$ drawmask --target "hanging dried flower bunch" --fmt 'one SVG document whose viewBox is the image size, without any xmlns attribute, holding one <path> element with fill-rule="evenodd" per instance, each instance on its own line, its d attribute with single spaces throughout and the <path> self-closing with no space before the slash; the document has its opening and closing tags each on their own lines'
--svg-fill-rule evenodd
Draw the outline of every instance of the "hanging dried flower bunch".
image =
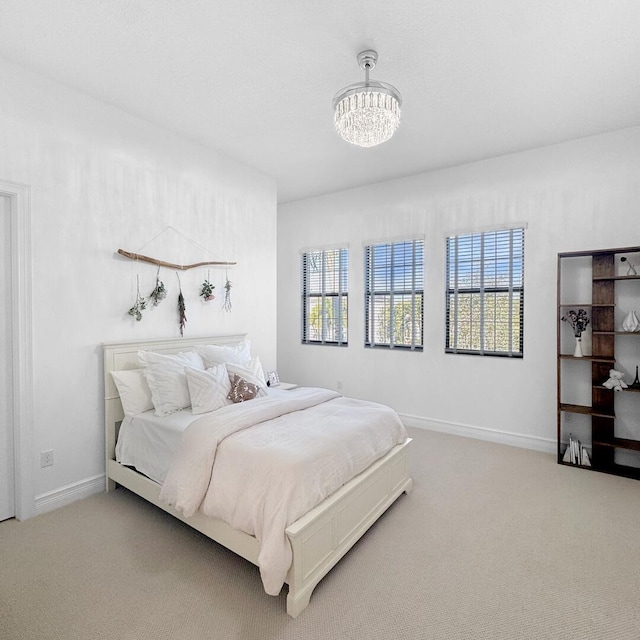
<svg viewBox="0 0 640 640">
<path fill-rule="evenodd" d="M 139 281 L 139 277 L 137 274 L 136 278 L 137 282 L 137 292 L 135 304 L 129 309 L 128 314 L 135 317 L 136 321 L 140 321 L 142 318 L 142 311 L 146 309 L 146 301 L 140 294 Z"/>
<path fill-rule="evenodd" d="M 232 307 L 231 300 L 231 292 L 232 284 L 228 277 L 228 273 L 226 276 L 226 281 L 224 286 L 225 290 L 225 297 L 223 307 L 223 311 L 231 312 Z"/>
<path fill-rule="evenodd" d="M 214 299 L 213 291 L 216 287 L 210 283 L 209 278 L 209 272 L 207 272 L 207 277 L 204 281 L 201 286 L 201 290 L 199 294 L 206 301 L 210 301 Z"/>
<path fill-rule="evenodd" d="M 178 305 L 180 334 L 182 338 L 183 332 L 187 321 L 186 314 L 186 308 L 183 294 L 181 288 L 180 280 L 178 274 L 176 274 L 178 278 L 179 286 Z"/>
<path fill-rule="evenodd" d="M 157 306 L 160 302 L 166 298 L 167 292 L 164 284 L 159 278 L 159 273 L 160 267 L 158 267 L 156 278 L 156 283 L 154 288 L 149 297 L 153 304 L 153 306 Z"/>
</svg>

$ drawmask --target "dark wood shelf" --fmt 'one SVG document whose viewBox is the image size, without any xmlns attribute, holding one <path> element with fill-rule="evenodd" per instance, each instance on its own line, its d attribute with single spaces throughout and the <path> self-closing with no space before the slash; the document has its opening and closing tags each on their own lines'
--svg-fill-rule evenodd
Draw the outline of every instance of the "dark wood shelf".
<svg viewBox="0 0 640 640">
<path fill-rule="evenodd" d="M 609 441 L 603 441 L 595 440 L 593 443 L 594 446 L 603 446 L 622 449 L 640 451 L 640 441 L 638 440 L 614 437 Z"/>
<path fill-rule="evenodd" d="M 602 384 L 616 363 L 616 351 L 623 347 L 617 336 L 640 336 L 640 332 L 616 331 L 616 305 L 621 291 L 616 288 L 626 281 L 640 282 L 640 275 L 618 275 L 622 266 L 621 258 L 626 258 L 635 263 L 640 255 L 640 247 L 558 253 L 557 290 L 557 382 L 558 414 L 557 437 L 559 464 L 608 473 L 640 480 L 640 468 L 631 454 L 627 453 L 632 466 L 616 463 L 616 457 L 624 452 L 640 452 L 640 439 L 621 438 L 614 435 L 616 427 L 615 404 L 622 394 L 607 388 Z M 592 350 L 597 354 L 577 358 L 571 353 L 561 353 L 562 344 L 568 347 L 565 323 L 560 320 L 567 308 L 586 309 L 590 322 Z M 585 419 L 578 426 L 574 434 L 592 443 L 591 466 L 577 465 L 561 461 L 560 451 L 569 429 L 565 413 L 585 415 L 591 426 L 590 433 L 585 433 Z M 580 386 L 589 385 L 591 389 L 590 406 L 560 402 L 560 398 L 577 382 Z M 561 366 L 568 360 L 580 360 L 589 364 L 589 368 Z M 591 303 L 565 303 L 560 301 L 572 297 L 591 298 Z M 589 277 L 591 288 L 590 297 L 584 287 L 584 277 Z M 624 295 L 635 294 L 637 288 L 624 288 Z M 640 393 L 640 388 L 627 388 L 623 392 Z M 640 427 L 640 419 L 632 420 L 632 427 Z M 640 306 L 640 288 L 635 298 Z M 633 416 L 640 416 L 640 404 L 638 410 Z M 632 344 L 625 340 L 624 346 Z"/>
<path fill-rule="evenodd" d="M 640 275 L 620 275 L 616 276 L 594 276 L 592 279 L 595 281 L 615 281 L 636 280 L 640 280 Z"/>
<path fill-rule="evenodd" d="M 640 392 L 640 387 L 628 387 L 622 389 L 622 392 L 633 392 L 631 393 L 637 392 L 635 393 Z M 606 390 L 610 390 L 602 385 L 593 385 L 593 388 L 601 389 Z M 616 391 L 616 393 L 621 393 L 618 391 Z"/>
<path fill-rule="evenodd" d="M 613 463 L 605 466 L 592 467 L 593 470 L 637 480 L 640 480 L 640 468 Z"/>
<path fill-rule="evenodd" d="M 579 308 L 584 307 L 615 307 L 615 304 L 601 303 L 596 304 L 590 303 L 561 303 L 557 306 L 560 308 L 569 307 L 575 307 Z"/>
<path fill-rule="evenodd" d="M 619 331 L 615 330 L 617 331 L 592 331 L 593 336 L 594 335 L 623 335 L 636 336 L 640 336 L 640 331 L 636 332 Z"/>
<path fill-rule="evenodd" d="M 566 403 L 561 403 L 559 406 L 560 411 L 572 413 L 582 414 L 601 417 L 602 418 L 609 418 L 614 419 L 616 415 L 612 414 L 595 411 L 589 406 Z"/>
<path fill-rule="evenodd" d="M 575 464 L 574 464 L 570 462 L 566 462 L 562 460 L 558 460 L 558 464 L 575 468 L 585 469 L 587 470 L 591 470 L 594 469 L 590 466 Z"/>
<path fill-rule="evenodd" d="M 616 359 L 612 357 L 608 357 L 589 355 L 585 355 L 581 357 L 577 357 L 572 354 L 560 354 L 558 357 L 562 359 L 569 359 L 579 361 L 588 361 L 605 362 L 614 363 Z"/>
</svg>

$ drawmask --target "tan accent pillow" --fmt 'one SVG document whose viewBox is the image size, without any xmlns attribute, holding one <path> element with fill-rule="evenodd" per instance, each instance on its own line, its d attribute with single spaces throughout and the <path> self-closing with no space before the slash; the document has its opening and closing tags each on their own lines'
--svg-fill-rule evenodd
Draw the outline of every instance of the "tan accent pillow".
<svg viewBox="0 0 640 640">
<path fill-rule="evenodd" d="M 259 387 L 258 386 L 247 381 L 237 374 L 233 374 L 233 378 L 231 382 L 231 389 L 226 397 L 235 403 L 239 403 L 245 401 L 255 398 L 259 391 Z"/>
</svg>

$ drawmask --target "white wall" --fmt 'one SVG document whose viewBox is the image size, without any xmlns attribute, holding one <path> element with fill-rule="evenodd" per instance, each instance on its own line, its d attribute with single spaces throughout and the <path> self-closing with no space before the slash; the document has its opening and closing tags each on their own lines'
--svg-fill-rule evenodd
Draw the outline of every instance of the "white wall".
<svg viewBox="0 0 640 640">
<path fill-rule="evenodd" d="M 342 380 L 344 394 L 388 403 L 413 424 L 549 451 L 555 451 L 556 409 L 556 253 L 563 251 L 640 245 L 640 127 L 604 135 L 283 205 L 278 212 L 278 358 L 280 378 L 284 380 L 333 388 Z M 525 235 L 525 296 L 524 359 L 444 354 L 444 233 L 517 221 L 529 223 Z M 417 234 L 425 234 L 425 351 L 416 353 L 364 348 L 363 242 L 396 239 Z M 347 243 L 350 249 L 349 299 L 349 344 L 347 348 L 300 345 L 300 249 Z"/>
<path fill-rule="evenodd" d="M 144 296 L 153 289 L 156 268 L 149 264 L 137 265 L 115 254 L 119 248 L 135 251 L 180 264 L 215 259 L 234 260 L 239 263 L 228 273 L 234 285 L 232 314 L 222 312 L 224 270 L 210 270 L 219 298 L 205 305 L 198 296 L 198 286 L 207 274 L 206 269 L 183 272 L 181 276 L 187 309 L 186 336 L 225 333 L 248 332 L 267 369 L 276 365 L 276 185 L 267 176 L 161 129 L 6 62 L 0 61 L 0 180 L 30 185 L 31 193 L 33 281 L 34 473 L 35 492 L 41 502 L 51 500 L 51 494 L 96 478 L 104 472 L 102 342 L 178 336 L 176 273 L 164 269 L 160 275 L 169 290 L 169 297 L 137 323 L 127 313 L 135 298 L 135 276 L 139 273 Z M 40 450 L 54 449 L 55 466 L 39 469 Z M 169 227 L 174 227 L 152 243 L 148 242 Z"/>
</svg>

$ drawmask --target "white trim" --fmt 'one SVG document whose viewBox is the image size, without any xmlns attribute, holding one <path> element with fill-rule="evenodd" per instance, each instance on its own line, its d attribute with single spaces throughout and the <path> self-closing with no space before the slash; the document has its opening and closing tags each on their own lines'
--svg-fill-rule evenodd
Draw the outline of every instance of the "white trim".
<svg viewBox="0 0 640 640">
<path fill-rule="evenodd" d="M 35 501 L 36 511 L 38 515 L 67 505 L 75 501 L 104 491 L 105 483 L 105 474 L 102 473 L 48 492 L 37 496 Z"/>
<path fill-rule="evenodd" d="M 363 241 L 361 246 L 366 247 L 387 244 L 395 244 L 399 243 L 412 242 L 417 240 L 421 240 L 424 242 L 426 235 L 424 234 L 407 234 L 402 236 L 396 236 L 392 238 L 389 238 L 377 240 Z"/>
<path fill-rule="evenodd" d="M 301 256 L 308 253 L 329 251 L 336 250 L 340 250 L 344 249 L 349 250 L 349 244 L 331 244 L 320 246 L 303 248 L 298 251 Z"/>
<path fill-rule="evenodd" d="M 468 235 L 472 234 L 515 229 L 521 229 L 526 230 L 528 227 L 528 223 L 520 221 L 521 222 L 497 223 L 499 224 L 485 225 L 447 231 L 444 232 L 444 237 L 447 238 L 463 235 Z"/>
<path fill-rule="evenodd" d="M 8 197 L 10 201 L 12 280 L 12 323 L 14 395 L 14 462 L 15 484 L 15 515 L 18 520 L 23 520 L 36 515 L 35 504 L 34 476 L 35 466 L 33 451 L 33 400 L 32 321 L 32 271 L 30 189 L 27 185 L 0 181 L 0 195 Z"/>
<path fill-rule="evenodd" d="M 404 414 L 399 414 L 404 426 L 429 430 L 502 444 L 553 454 L 557 453 L 557 444 L 554 439 L 544 438 L 519 434 L 511 432 L 472 425 L 468 425 Z"/>
</svg>

